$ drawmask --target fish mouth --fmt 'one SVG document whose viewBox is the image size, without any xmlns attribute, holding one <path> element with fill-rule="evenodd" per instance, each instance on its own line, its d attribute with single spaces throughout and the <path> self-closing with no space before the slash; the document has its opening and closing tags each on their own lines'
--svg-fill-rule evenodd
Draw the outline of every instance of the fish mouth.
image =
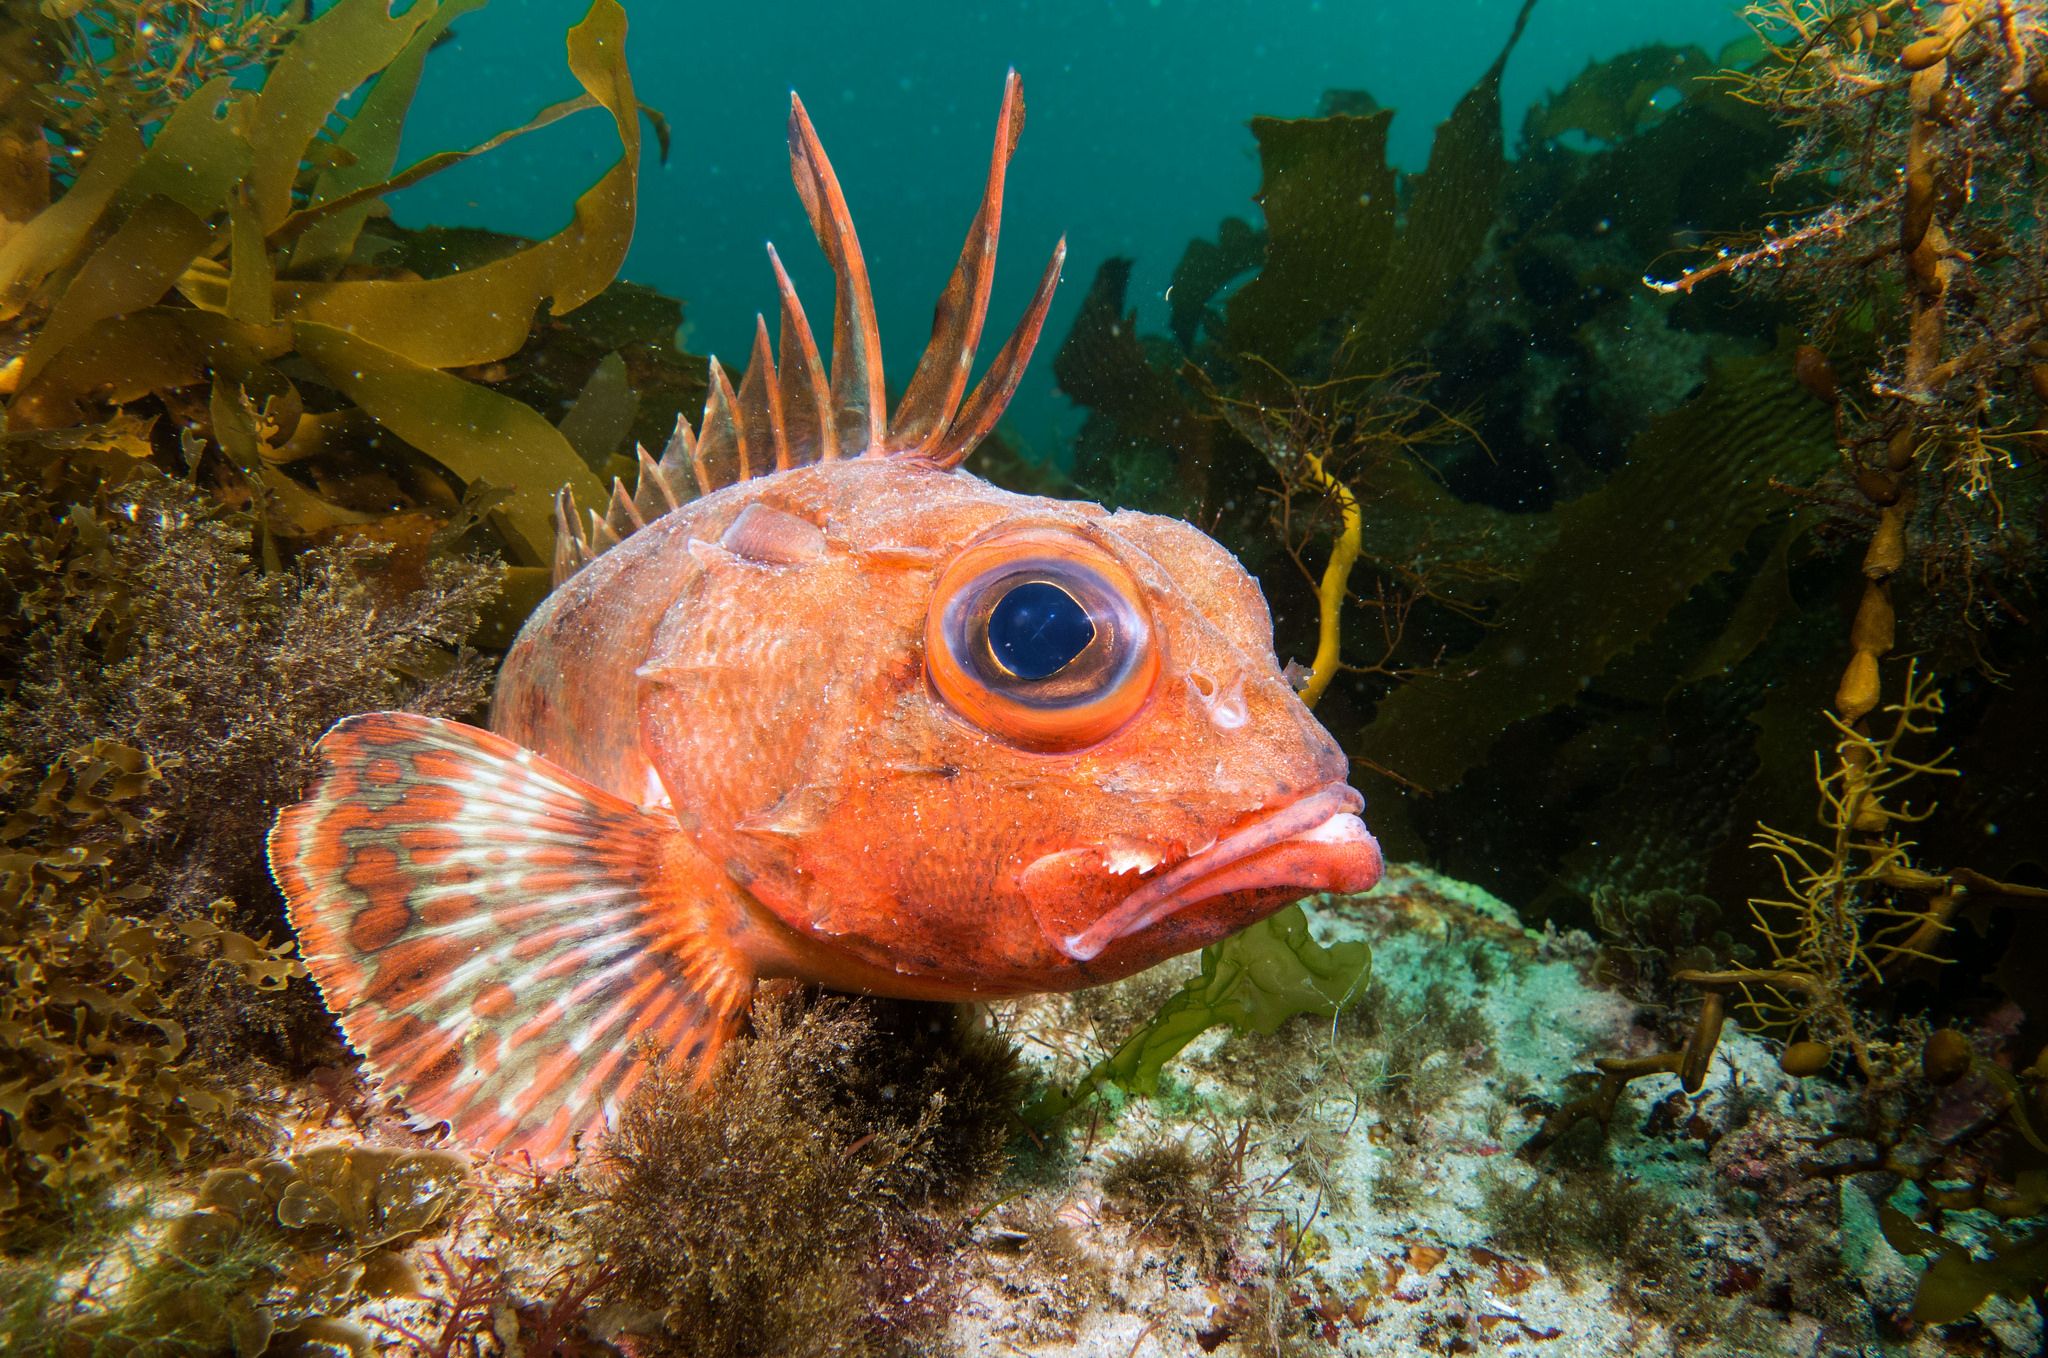
<svg viewBox="0 0 2048 1358">
<path fill-rule="evenodd" d="M 1185 908 L 1231 892 L 1298 886 L 1304 895 L 1316 891 L 1358 892 L 1377 883 L 1383 868 L 1379 847 L 1358 815 L 1365 801 L 1355 789 L 1341 783 L 1328 786 L 1257 818 L 1138 887 L 1085 931 L 1060 938 L 1059 947 L 1072 959 L 1091 962 L 1114 942 L 1142 931 Z"/>
</svg>

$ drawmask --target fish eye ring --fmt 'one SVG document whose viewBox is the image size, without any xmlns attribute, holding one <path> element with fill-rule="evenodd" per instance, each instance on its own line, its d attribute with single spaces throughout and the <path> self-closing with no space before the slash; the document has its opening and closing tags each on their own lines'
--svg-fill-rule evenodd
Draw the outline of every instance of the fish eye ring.
<svg viewBox="0 0 2048 1358">
<path fill-rule="evenodd" d="M 1047 752 L 1077 749 L 1103 740 L 1134 716 L 1152 691 L 1160 667 L 1151 620 L 1136 582 L 1114 558 L 1086 538 L 1067 530 L 1042 526 L 1005 531 L 966 548 L 941 574 L 926 623 L 927 672 L 940 697 L 960 716 L 1012 744 Z"/>
</svg>

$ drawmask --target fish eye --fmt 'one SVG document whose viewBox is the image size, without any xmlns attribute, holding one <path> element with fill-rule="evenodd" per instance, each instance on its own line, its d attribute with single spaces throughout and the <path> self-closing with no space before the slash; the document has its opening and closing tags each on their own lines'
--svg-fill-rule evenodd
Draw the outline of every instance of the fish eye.
<svg viewBox="0 0 2048 1358">
<path fill-rule="evenodd" d="M 1041 680 L 1054 676 L 1080 655 L 1097 631 L 1084 606 L 1060 585 L 1044 580 L 1029 579 L 1010 585 L 992 607 L 988 620 L 988 643 L 995 660 L 1007 673 L 1024 680 Z"/>
<path fill-rule="evenodd" d="M 1090 540 L 1066 529 L 1036 527 L 1009 530 L 970 545 L 942 572 L 927 619 L 927 671 L 938 694 L 958 715 L 1010 743 L 1038 751 L 1070 750 L 1100 741 L 1127 722 L 1150 695 L 1160 667 L 1150 617 L 1136 584 L 1119 562 Z"/>
</svg>

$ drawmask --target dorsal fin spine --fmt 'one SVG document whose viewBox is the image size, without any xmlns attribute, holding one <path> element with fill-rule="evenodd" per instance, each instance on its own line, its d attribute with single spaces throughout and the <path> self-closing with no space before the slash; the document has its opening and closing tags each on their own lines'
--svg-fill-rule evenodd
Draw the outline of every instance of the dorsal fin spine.
<svg viewBox="0 0 2048 1358">
<path fill-rule="evenodd" d="M 1007 74 L 991 163 L 980 206 L 970 226 L 952 274 L 935 307 L 930 340 L 889 424 L 888 445 L 891 450 L 928 457 L 944 438 L 968 384 L 973 358 L 985 323 L 997 251 L 1006 167 L 1016 147 L 1024 116 L 1020 81 L 1014 69 Z"/>
<path fill-rule="evenodd" d="M 793 182 L 803 202 L 817 238 L 836 276 L 831 374 L 832 416 L 836 421 L 842 446 L 853 445 L 866 450 L 883 445 L 886 420 L 886 392 L 878 325 L 864 257 L 839 182 L 800 98 L 792 91 L 788 138 Z"/>
<path fill-rule="evenodd" d="M 965 406 L 930 460 L 945 468 L 957 467 L 980 441 L 992 431 L 1020 381 L 1043 326 L 1064 262 L 1067 244 L 1063 235 L 1058 241 L 1026 313 L 967 400 Z"/>
<path fill-rule="evenodd" d="M 781 406 L 781 396 L 764 318 L 757 313 L 755 334 L 747 368 L 739 388 L 736 410 L 744 445 L 758 464 L 785 471 L 791 463 Z"/>
<path fill-rule="evenodd" d="M 707 494 L 750 477 L 844 456 L 911 457 L 945 469 L 955 467 L 991 432 L 1016 388 L 1042 330 L 1066 251 L 1064 238 L 1057 244 L 1028 309 L 978 384 L 968 391 L 973 359 L 986 324 L 1007 171 L 1025 120 L 1021 81 L 1013 69 L 1007 75 L 986 186 L 952 274 L 935 308 L 932 335 L 892 419 L 887 407 L 879 334 L 867 269 L 838 180 L 802 101 L 792 93 L 788 135 L 792 178 L 835 279 L 833 358 L 828 370 L 803 307 L 772 244 L 767 248 L 779 296 L 779 340 L 771 353 L 765 318 L 758 317 L 750 357 L 737 390 L 717 358 L 710 359 L 705 407 L 697 430 L 679 412 L 674 432 L 658 462 L 639 450 L 639 482 L 630 497 L 617 485 L 602 517 L 592 510 L 587 532 L 578 522 L 574 500 L 557 500 L 556 584 L 621 539 L 683 501 L 681 470 L 688 463 L 700 493 Z"/>
<path fill-rule="evenodd" d="M 835 423 L 830 417 L 831 397 L 825 371 L 809 321 L 773 243 L 766 248 L 776 280 L 780 303 L 779 358 L 778 384 L 781 388 L 785 424 L 793 465 L 834 460 L 840 456 Z"/>
<path fill-rule="evenodd" d="M 735 395 L 722 366 L 714 355 L 708 361 L 710 388 L 696 440 L 693 462 L 701 491 L 706 494 L 747 477 L 740 434 L 734 415 Z"/>
</svg>

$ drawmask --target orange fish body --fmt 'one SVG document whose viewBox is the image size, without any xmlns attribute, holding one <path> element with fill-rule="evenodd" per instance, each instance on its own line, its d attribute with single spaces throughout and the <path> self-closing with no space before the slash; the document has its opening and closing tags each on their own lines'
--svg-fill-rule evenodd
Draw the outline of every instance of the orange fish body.
<svg viewBox="0 0 2048 1358">
<path fill-rule="evenodd" d="M 1110 981 L 1235 932 L 1311 890 L 1365 890 L 1382 870 L 1342 753 L 1281 676 L 1263 596 L 1229 552 L 1184 522 L 1001 491 L 954 467 L 993 424 L 1034 343 L 1062 256 L 1057 250 L 1030 311 L 974 394 L 964 388 L 987 300 L 1004 168 L 1022 122 L 1015 74 L 1006 89 L 989 186 L 917 373 L 888 417 L 864 269 L 838 187 L 799 103 L 790 130 L 796 180 L 839 281 L 830 385 L 784 274 L 781 361 L 770 359 L 764 326 L 738 388 L 715 366 L 707 413 L 584 529 L 562 513 L 557 589 L 527 623 L 502 669 L 490 731 L 393 712 L 346 720 L 322 742 L 327 772 L 272 833 L 272 858 L 309 966 L 365 1061 L 422 1119 L 443 1120 L 478 1150 L 522 1149 L 546 1164 L 607 1123 L 652 1061 L 692 1061 L 700 1073 L 742 1020 L 758 978 L 783 975 L 870 994 L 949 1000 L 1069 989 Z M 705 493 L 678 504 L 685 462 Z"/>
</svg>

